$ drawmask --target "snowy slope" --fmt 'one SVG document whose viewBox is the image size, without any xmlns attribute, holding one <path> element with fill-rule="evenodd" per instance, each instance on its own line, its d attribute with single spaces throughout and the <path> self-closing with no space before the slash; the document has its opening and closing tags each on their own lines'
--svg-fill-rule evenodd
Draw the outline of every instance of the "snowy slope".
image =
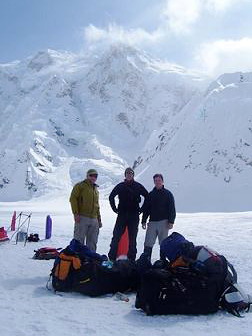
<svg viewBox="0 0 252 336">
<path fill-rule="evenodd" d="M 236 73 L 234 74 L 224 74 L 209 86 L 203 97 L 197 95 L 186 105 L 178 116 L 170 123 L 165 124 L 161 130 L 154 131 L 148 141 L 142 154 L 135 163 L 141 181 L 151 181 L 152 174 L 158 171 L 163 172 L 166 178 L 166 184 L 176 194 L 177 205 L 180 210 L 187 211 L 242 211 L 251 209 L 252 177 L 252 73 Z"/>
<path fill-rule="evenodd" d="M 53 336 L 58 335 L 62 336 L 93 335 L 112 336 L 120 334 L 124 336 L 138 335 L 143 336 L 150 334 L 157 336 L 171 335 L 184 336 L 219 336 L 223 335 L 236 336 L 250 336 L 252 327 L 252 315 L 250 311 L 243 320 L 221 311 L 210 316 L 148 316 L 134 308 L 135 293 L 130 295 L 130 302 L 117 301 L 114 297 L 108 296 L 96 298 L 91 298 L 75 293 L 63 293 L 62 296 L 56 295 L 46 289 L 46 285 L 53 261 L 33 260 L 34 249 L 44 246 L 65 247 L 72 238 L 73 229 L 72 216 L 65 200 L 55 203 L 52 199 L 42 203 L 34 200 L 27 202 L 7 204 L 1 209 L 0 220 L 2 224 L 9 224 L 13 210 L 33 212 L 31 223 L 30 232 L 38 232 L 43 239 L 44 234 L 44 225 L 46 214 L 50 213 L 53 220 L 53 235 L 51 240 L 37 243 L 27 243 L 25 248 L 21 242 L 16 245 L 12 242 L 0 245 L 1 256 L 0 263 L 1 274 L 0 281 L 0 319 L 2 336 Z M 251 236 L 252 212 L 247 213 L 217 214 L 179 214 L 174 229 L 184 234 L 186 238 L 198 244 L 205 244 L 224 254 L 234 265 L 238 273 L 239 283 L 246 292 L 252 294 L 251 285 L 252 281 L 251 266 L 251 239 L 243 239 Z M 103 201 L 102 206 L 103 227 L 100 232 L 98 247 L 99 253 L 107 253 L 113 229 L 114 217 L 107 203 Z M 139 229 L 138 244 L 138 257 L 142 251 L 144 238 L 144 231 Z M 158 249 L 155 245 L 153 260 L 158 257 Z"/>
<path fill-rule="evenodd" d="M 70 53 L 48 50 L 22 61 L 0 66 L 0 201 L 27 199 L 53 192 L 57 194 L 68 193 L 73 183 L 83 178 L 85 171 L 90 167 L 96 167 L 100 173 L 99 182 L 103 188 L 110 188 L 121 176 L 125 167 L 132 164 L 136 156 L 141 150 L 154 129 L 158 129 L 175 117 L 199 90 L 202 80 L 199 76 L 191 73 L 180 67 L 154 60 L 138 50 L 122 45 L 117 45 L 110 48 L 101 55 L 74 55 Z"/>
</svg>

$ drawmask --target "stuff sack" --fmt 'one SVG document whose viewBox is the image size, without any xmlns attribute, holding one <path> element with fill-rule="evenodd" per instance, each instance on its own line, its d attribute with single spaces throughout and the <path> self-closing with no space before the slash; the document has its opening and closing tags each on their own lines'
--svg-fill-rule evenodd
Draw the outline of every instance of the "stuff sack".
<svg viewBox="0 0 252 336">
<path fill-rule="evenodd" d="M 113 263 L 113 264 L 107 261 L 101 262 L 96 261 L 88 262 L 82 262 L 81 268 L 76 272 L 74 277 L 72 290 L 92 297 L 95 297 L 111 293 L 122 292 L 136 290 L 138 282 L 138 274 L 136 270 L 135 264 L 127 260 L 119 260 Z"/>
<path fill-rule="evenodd" d="M 60 254 L 59 250 L 61 250 L 61 248 L 55 249 L 57 248 L 48 247 L 44 247 L 37 250 L 34 250 L 35 254 L 34 253 L 33 259 L 48 260 L 52 259 L 56 259 L 59 255 Z"/>
<path fill-rule="evenodd" d="M 218 310 L 220 294 L 220 286 L 219 281 L 213 278 L 202 275 L 190 270 L 189 268 L 177 268 L 176 270 L 158 269 L 152 269 L 148 271 L 142 276 L 141 285 L 137 293 L 135 306 L 145 311 L 147 315 L 153 315 L 157 314 L 161 315 L 172 314 L 207 314 L 216 312 Z"/>
</svg>

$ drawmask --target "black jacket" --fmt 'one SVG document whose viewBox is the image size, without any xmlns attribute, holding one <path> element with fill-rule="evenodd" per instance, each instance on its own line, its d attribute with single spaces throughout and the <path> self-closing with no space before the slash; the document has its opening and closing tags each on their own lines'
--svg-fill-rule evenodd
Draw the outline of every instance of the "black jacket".
<svg viewBox="0 0 252 336">
<path fill-rule="evenodd" d="M 169 223 L 174 223 L 176 215 L 175 204 L 173 194 L 168 190 L 163 187 L 164 188 L 160 189 L 155 188 L 149 193 L 148 197 L 144 203 L 143 208 L 143 212 L 142 223 L 146 223 L 147 220 L 150 215 L 150 221 L 158 221 L 162 220 L 167 219 Z"/>
<path fill-rule="evenodd" d="M 141 196 L 142 196 L 146 199 L 148 195 L 148 191 L 139 183 L 133 180 L 134 181 L 128 182 L 126 181 L 122 182 L 115 186 L 115 187 L 112 191 L 109 197 L 110 204 L 113 211 L 117 213 L 139 213 L 143 210 L 140 209 L 139 205 L 141 201 Z M 116 208 L 115 201 L 115 197 L 117 196 L 119 197 L 119 201 L 118 208 Z"/>
</svg>

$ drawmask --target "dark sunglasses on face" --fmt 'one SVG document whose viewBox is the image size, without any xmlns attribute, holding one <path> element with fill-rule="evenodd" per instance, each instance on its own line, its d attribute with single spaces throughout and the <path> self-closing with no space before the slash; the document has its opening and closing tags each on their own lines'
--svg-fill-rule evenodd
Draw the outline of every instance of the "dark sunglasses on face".
<svg viewBox="0 0 252 336">
<path fill-rule="evenodd" d="M 94 177 L 97 178 L 99 176 L 96 174 L 89 174 L 90 177 Z"/>
</svg>

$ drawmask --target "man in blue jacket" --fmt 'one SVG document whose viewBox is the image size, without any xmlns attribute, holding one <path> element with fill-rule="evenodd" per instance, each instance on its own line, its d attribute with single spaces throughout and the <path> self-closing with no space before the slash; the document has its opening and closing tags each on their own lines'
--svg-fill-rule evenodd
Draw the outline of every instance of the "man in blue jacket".
<svg viewBox="0 0 252 336">
<path fill-rule="evenodd" d="M 140 209 L 141 195 L 146 199 L 148 193 L 146 189 L 139 183 L 134 180 L 134 172 L 132 168 L 127 168 L 125 171 L 125 180 L 114 187 L 109 197 L 110 204 L 113 211 L 118 214 L 115 226 L 113 231 L 113 235 L 108 255 L 110 260 L 116 260 L 116 257 L 118 248 L 118 244 L 127 226 L 128 230 L 129 242 L 128 259 L 135 260 L 137 251 L 136 244 L 136 240 L 138 231 L 139 219 L 139 214 L 143 211 Z M 118 207 L 116 207 L 115 200 L 116 195 L 119 199 Z"/>
<path fill-rule="evenodd" d="M 155 174 L 153 177 L 155 187 L 153 189 L 150 193 L 143 206 L 143 210 L 142 225 L 143 229 L 146 229 L 146 224 L 148 217 L 150 217 L 146 233 L 144 245 L 144 253 L 151 258 L 152 250 L 155 243 L 157 236 L 159 240 L 159 245 L 168 235 L 169 229 L 172 229 L 175 220 L 176 214 L 174 198 L 172 193 L 168 190 L 164 188 L 164 183 L 162 174 Z"/>
</svg>

